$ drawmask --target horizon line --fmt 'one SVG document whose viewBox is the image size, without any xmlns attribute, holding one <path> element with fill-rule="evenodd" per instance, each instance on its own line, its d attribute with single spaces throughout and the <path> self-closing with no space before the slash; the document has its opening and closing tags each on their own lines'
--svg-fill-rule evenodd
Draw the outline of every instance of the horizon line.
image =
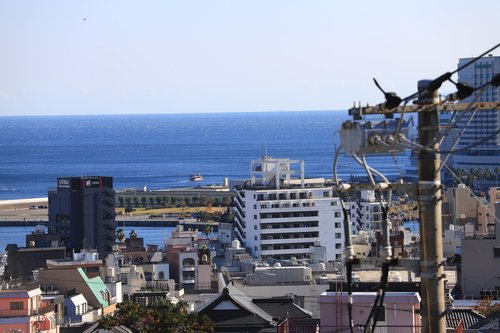
<svg viewBox="0 0 500 333">
<path fill-rule="evenodd" d="M 273 110 L 251 111 L 221 111 L 199 112 L 179 112 L 137 113 L 107 113 L 85 114 L 20 114 L 16 115 L 14 114 L 0 115 L 0 117 L 55 117 L 59 116 L 63 117 L 82 116 L 134 116 L 161 115 L 192 115 L 201 114 L 205 115 L 210 114 L 233 114 L 254 113 L 266 113 L 307 112 L 346 112 L 348 109 L 314 109 L 310 110 Z"/>
</svg>

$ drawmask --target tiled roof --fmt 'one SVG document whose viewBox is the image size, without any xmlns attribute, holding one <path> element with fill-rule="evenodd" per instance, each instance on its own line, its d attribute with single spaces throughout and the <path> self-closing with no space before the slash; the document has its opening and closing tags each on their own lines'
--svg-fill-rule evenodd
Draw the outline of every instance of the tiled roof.
<svg viewBox="0 0 500 333">
<path fill-rule="evenodd" d="M 300 307 L 293 303 L 293 297 L 277 297 L 275 298 L 257 299 L 253 299 L 253 303 L 257 304 L 261 308 L 269 314 L 274 318 L 278 318 L 282 319 L 289 318 L 311 318 L 312 314 L 308 311 Z"/>
<path fill-rule="evenodd" d="M 227 286 L 224 290 L 224 292 L 210 302 L 206 303 L 197 310 L 198 313 L 208 315 L 212 321 L 214 321 L 218 327 L 225 327 L 227 330 L 233 328 L 237 330 L 242 328 L 252 328 L 252 332 L 257 329 L 259 333 L 261 329 L 266 329 L 274 327 L 273 330 L 276 331 L 276 323 L 271 316 L 258 306 L 252 302 L 250 298 L 234 287 Z M 218 304 L 221 307 L 217 308 Z"/>
<path fill-rule="evenodd" d="M 500 331 L 500 313 L 494 313 L 478 322 L 470 328 L 475 329 L 479 329 L 478 332 L 496 332 Z"/>
<path fill-rule="evenodd" d="M 485 317 L 481 315 L 473 310 L 469 309 L 452 309 L 446 311 L 446 327 L 456 329 L 460 321 L 462 321 L 463 329 L 468 329 L 479 322 L 485 318 Z"/>
</svg>

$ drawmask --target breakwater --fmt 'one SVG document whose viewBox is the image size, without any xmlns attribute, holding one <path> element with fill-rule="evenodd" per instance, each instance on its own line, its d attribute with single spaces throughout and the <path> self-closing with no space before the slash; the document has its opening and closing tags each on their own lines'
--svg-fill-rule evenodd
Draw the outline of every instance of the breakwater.
<svg viewBox="0 0 500 333">
<path fill-rule="evenodd" d="M 218 232 L 218 223 L 209 221 L 205 222 L 197 221 L 161 220 L 130 220 L 122 221 L 124 220 L 116 222 L 117 227 L 129 227 L 133 226 L 144 227 L 176 227 L 179 225 L 183 226 L 184 230 L 193 229 L 197 229 L 203 231 L 205 227 L 210 226 L 214 232 Z"/>
<path fill-rule="evenodd" d="M 203 231 L 206 226 L 210 226 L 213 232 L 218 232 L 218 223 L 209 221 L 205 222 L 197 221 L 161 220 L 127 220 L 125 221 L 116 221 L 117 227 L 177 227 L 178 224 L 184 227 L 184 230 L 193 229 L 197 229 Z M 0 227 L 21 227 L 34 226 L 41 225 L 48 226 L 48 221 L 0 221 Z"/>
</svg>

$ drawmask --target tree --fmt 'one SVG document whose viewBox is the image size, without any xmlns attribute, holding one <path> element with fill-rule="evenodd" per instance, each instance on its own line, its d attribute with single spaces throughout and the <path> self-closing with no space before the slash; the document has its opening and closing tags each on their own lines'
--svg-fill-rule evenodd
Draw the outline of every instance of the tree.
<svg viewBox="0 0 500 333">
<path fill-rule="evenodd" d="M 117 200 L 118 199 L 119 206 L 122 207 L 124 203 L 124 197 L 122 196 L 118 196 Z"/>
<path fill-rule="evenodd" d="M 209 234 L 212 233 L 213 229 L 210 225 L 206 225 L 203 232 L 207 237 L 208 238 L 209 238 Z"/>
<path fill-rule="evenodd" d="M 213 199 L 213 206 L 218 207 L 220 207 L 222 204 L 223 203 L 221 199 L 216 197 L 216 198 Z"/>
<path fill-rule="evenodd" d="M 147 199 L 147 198 L 143 196 L 140 200 L 142 204 L 142 207 L 146 207 Z"/>
<path fill-rule="evenodd" d="M 490 299 L 482 299 L 479 303 L 479 304 L 473 307 L 473 311 L 474 310 L 481 314 L 485 316 L 488 316 L 494 313 L 499 313 L 500 311 L 500 304 L 492 304 L 492 300 Z"/>
<path fill-rule="evenodd" d="M 128 301 L 123 302 L 117 305 L 117 310 L 114 315 L 103 316 L 99 321 L 99 328 L 110 329 L 115 326 L 123 325 L 135 333 L 171 333 L 184 332 L 188 333 L 201 332 L 214 332 L 214 323 L 206 316 L 201 316 L 196 313 L 187 313 L 187 302 L 180 302 L 176 304 L 172 304 L 169 300 L 159 299 L 149 306 L 144 306 Z"/>
<path fill-rule="evenodd" d="M 116 238 L 117 238 L 119 242 L 123 242 L 125 238 L 125 234 L 123 229 L 120 228 L 116 230 Z"/>
<path fill-rule="evenodd" d="M 133 228 L 129 233 L 129 238 L 137 238 L 138 235 L 137 234 Z"/>
<path fill-rule="evenodd" d="M 231 198 L 229 197 L 223 197 L 223 202 L 224 206 L 229 207 L 231 204 Z"/>
</svg>

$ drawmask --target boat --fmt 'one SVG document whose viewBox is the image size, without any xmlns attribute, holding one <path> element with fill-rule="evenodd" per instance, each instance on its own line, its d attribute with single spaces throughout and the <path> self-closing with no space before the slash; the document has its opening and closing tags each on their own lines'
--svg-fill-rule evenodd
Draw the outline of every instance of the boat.
<svg viewBox="0 0 500 333">
<path fill-rule="evenodd" d="M 190 180 L 193 181 L 197 182 L 198 181 L 202 181 L 203 179 L 203 177 L 199 174 L 194 174 L 190 176 Z"/>
</svg>

